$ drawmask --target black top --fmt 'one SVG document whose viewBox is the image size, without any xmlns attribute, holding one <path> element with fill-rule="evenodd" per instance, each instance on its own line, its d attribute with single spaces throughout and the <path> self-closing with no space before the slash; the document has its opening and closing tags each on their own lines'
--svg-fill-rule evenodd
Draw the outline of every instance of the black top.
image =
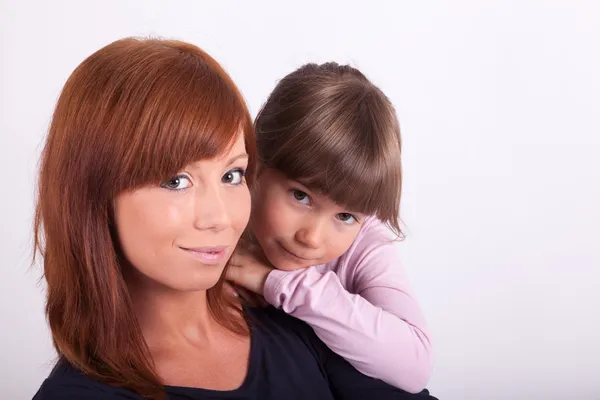
<svg viewBox="0 0 600 400">
<path fill-rule="evenodd" d="M 312 329 L 306 324 L 272 307 L 248 310 L 252 328 L 250 357 L 247 375 L 244 382 L 238 389 L 230 391 L 221 391 L 192 388 L 166 386 L 166 391 L 170 400 L 243 399 L 271 400 L 278 399 L 292 400 L 323 399 L 359 400 L 372 399 L 435 400 L 426 390 L 418 394 L 411 394 L 390 386 L 379 380 L 367 377 L 359 372 L 342 358 L 327 348 L 317 337 Z M 84 375 L 66 363 L 58 363 L 32 400 L 73 400 L 77 399 L 98 400 L 141 400 L 142 397 L 128 390 L 109 386 Z"/>
</svg>

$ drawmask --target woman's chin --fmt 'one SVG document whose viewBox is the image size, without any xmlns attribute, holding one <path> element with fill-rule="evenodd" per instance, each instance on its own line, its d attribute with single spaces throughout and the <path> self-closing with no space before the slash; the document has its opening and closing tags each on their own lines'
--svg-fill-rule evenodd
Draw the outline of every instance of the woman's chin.
<svg viewBox="0 0 600 400">
<path fill-rule="evenodd" d="M 194 271 L 190 273 L 173 274 L 172 275 L 153 279 L 163 286 L 175 291 L 187 292 L 198 291 L 206 291 L 216 286 L 222 274 L 222 269 L 212 271 Z"/>
<path fill-rule="evenodd" d="M 180 291 L 184 292 L 199 291 L 205 291 L 210 289 L 216 286 L 220 278 L 220 275 L 213 278 L 205 276 L 201 277 L 201 279 L 191 279 L 183 280 L 175 282 L 171 285 L 171 288 Z"/>
</svg>

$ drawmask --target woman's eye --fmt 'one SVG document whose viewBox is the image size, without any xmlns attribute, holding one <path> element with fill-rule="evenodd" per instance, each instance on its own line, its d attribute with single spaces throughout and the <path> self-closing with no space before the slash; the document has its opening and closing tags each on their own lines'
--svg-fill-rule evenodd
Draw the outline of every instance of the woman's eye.
<svg viewBox="0 0 600 400">
<path fill-rule="evenodd" d="M 341 213 L 337 214 L 337 219 L 346 224 L 352 224 L 355 222 L 357 222 L 357 220 L 352 214 L 348 213 Z"/>
<path fill-rule="evenodd" d="M 292 191 L 293 196 L 295 200 L 300 202 L 303 204 L 309 204 L 310 202 L 309 195 L 304 192 L 300 190 L 294 189 Z"/>
<path fill-rule="evenodd" d="M 222 182 L 227 184 L 230 185 L 239 185 L 243 183 L 244 182 L 245 172 L 244 170 L 240 168 L 236 168 L 229 171 L 223 175 L 222 180 Z"/>
<path fill-rule="evenodd" d="M 165 181 L 161 185 L 163 188 L 176 191 L 185 189 L 191 186 L 191 182 L 189 178 L 183 175 L 179 175 Z"/>
</svg>

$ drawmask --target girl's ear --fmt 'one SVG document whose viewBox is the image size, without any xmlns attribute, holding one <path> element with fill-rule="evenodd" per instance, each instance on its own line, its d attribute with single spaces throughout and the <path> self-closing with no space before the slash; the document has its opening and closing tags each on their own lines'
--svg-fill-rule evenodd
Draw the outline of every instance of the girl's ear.
<svg viewBox="0 0 600 400">
<path fill-rule="evenodd" d="M 258 191 L 258 187 L 260 184 L 261 178 L 263 173 L 266 169 L 266 168 L 263 163 L 258 163 L 254 177 L 254 182 L 252 186 L 251 194 L 256 193 L 254 192 Z"/>
<path fill-rule="evenodd" d="M 257 163 L 256 172 L 256 176 L 257 180 L 261 175 L 262 173 L 266 168 L 263 163 L 259 162 Z"/>
</svg>

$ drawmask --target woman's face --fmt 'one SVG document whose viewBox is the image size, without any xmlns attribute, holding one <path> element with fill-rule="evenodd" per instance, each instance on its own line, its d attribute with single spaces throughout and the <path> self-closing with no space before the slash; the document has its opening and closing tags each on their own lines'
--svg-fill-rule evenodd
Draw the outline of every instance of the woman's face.
<svg viewBox="0 0 600 400">
<path fill-rule="evenodd" d="M 244 174 L 247 167 L 248 157 L 245 149 L 244 138 L 240 134 L 230 151 L 214 159 L 201 161 L 188 165 L 175 176 L 169 178 L 159 185 L 151 185 L 118 195 L 115 200 L 115 218 L 120 244 L 126 258 L 142 276 L 169 288 L 181 291 L 207 290 L 217 283 L 248 221 L 250 212 L 250 197 Z"/>
</svg>

